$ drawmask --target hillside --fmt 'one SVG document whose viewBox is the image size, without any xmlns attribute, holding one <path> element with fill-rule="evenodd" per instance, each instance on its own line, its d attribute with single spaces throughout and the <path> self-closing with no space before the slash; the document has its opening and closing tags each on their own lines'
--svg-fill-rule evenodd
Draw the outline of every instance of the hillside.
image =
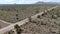
<svg viewBox="0 0 60 34">
<path fill-rule="evenodd" d="M 45 2 L 39 1 L 34 4 L 38 4 L 49 5 L 60 5 L 60 2 Z"/>
<path fill-rule="evenodd" d="M 23 29 L 22 34 L 60 34 L 60 7 L 59 7 L 55 9 L 54 9 L 49 12 L 42 14 L 39 18 L 37 15 L 37 18 L 32 18 L 30 22 L 28 22 L 25 24 L 21 26 L 19 26 Z"/>
<path fill-rule="evenodd" d="M 8 22 L 14 23 L 22 20 L 26 18 L 36 14 L 45 10 L 47 10 L 47 9 L 52 7 L 56 5 L 49 5 L 51 6 L 45 5 L 38 5 L 40 4 L 36 5 L 35 4 L 33 5 L 10 5 L 0 6 L 0 19 Z"/>
</svg>

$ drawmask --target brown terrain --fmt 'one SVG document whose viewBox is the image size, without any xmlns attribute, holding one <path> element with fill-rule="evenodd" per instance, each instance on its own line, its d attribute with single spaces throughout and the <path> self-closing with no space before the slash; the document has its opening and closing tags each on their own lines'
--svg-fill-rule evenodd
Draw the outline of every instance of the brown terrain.
<svg viewBox="0 0 60 34">
<path fill-rule="evenodd" d="M 60 28 L 59 27 L 60 24 L 59 23 L 59 14 L 55 14 L 58 13 L 59 13 L 59 8 L 59 7 L 55 9 L 54 9 L 49 12 L 45 13 L 40 16 L 39 14 L 37 17 L 38 18 L 31 18 L 31 22 L 27 22 L 27 23 L 21 26 L 19 26 L 23 29 L 22 34 L 59 34 L 60 30 L 59 32 Z M 6 21 L 10 23 L 15 23 L 29 17 L 33 15 L 37 14 L 50 8 L 54 6 L 35 6 L 23 7 L 23 8 L 19 6 L 17 7 L 8 7 L 4 8 L 6 7 L 0 8 L 0 19 Z M 3 28 L 5 27 L 10 28 L 6 26 L 10 25 L 6 23 L 3 23 L 2 23 L 2 21 L 0 27 Z M 58 12 L 56 12 L 57 10 Z M 3 26 L 1 25 L 3 24 Z M 54 13 L 54 11 L 55 11 L 55 12 Z M 57 19 L 57 17 L 58 17 L 58 18 Z M 57 22 L 58 22 L 58 23 L 57 24 Z M 20 23 L 19 22 L 19 24 L 20 24 Z M 12 24 L 12 26 L 13 26 L 13 25 Z M 2 29 L 2 30 L 3 30 L 4 29 Z M 7 30 L 8 30 L 8 29 L 7 28 Z"/>
<path fill-rule="evenodd" d="M 42 14 L 39 18 L 37 15 L 37 18 L 33 18 L 32 17 L 31 22 L 27 22 L 27 23 L 21 26 L 19 26 L 23 29 L 22 34 L 60 34 L 60 7 L 59 7 L 55 9 L 54 9 L 49 12 Z"/>
<path fill-rule="evenodd" d="M 25 5 L 27 6 L 22 6 L 18 5 L 20 6 L 4 6 L 0 7 L 0 19 L 8 22 L 13 23 L 20 21 L 26 18 L 36 14 L 43 11 L 48 9 L 54 6 L 55 5 L 50 6 L 46 5 L 47 6 L 39 6 L 41 5 L 33 6 L 34 5 L 30 6 Z"/>
<path fill-rule="evenodd" d="M 0 29 L 1 29 L 10 25 L 11 24 L 7 24 L 0 21 Z"/>
</svg>

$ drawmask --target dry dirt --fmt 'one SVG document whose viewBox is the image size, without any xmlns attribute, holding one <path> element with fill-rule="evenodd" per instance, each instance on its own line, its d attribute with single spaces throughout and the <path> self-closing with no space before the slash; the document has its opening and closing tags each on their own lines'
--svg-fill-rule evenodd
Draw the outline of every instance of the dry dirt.
<svg viewBox="0 0 60 34">
<path fill-rule="evenodd" d="M 50 11 L 52 12 L 48 12 L 44 14 L 44 16 L 41 15 L 40 18 L 36 18 L 32 19 L 32 22 L 28 22 L 20 27 L 23 29 L 22 34 L 60 34 L 60 7 L 57 8 Z M 52 17 L 52 15 L 53 15 L 53 16 Z"/>
</svg>

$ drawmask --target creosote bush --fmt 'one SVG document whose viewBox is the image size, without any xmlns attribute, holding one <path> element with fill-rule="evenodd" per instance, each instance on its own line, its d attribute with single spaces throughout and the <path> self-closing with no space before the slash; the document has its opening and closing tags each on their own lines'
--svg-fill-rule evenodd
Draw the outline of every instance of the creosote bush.
<svg viewBox="0 0 60 34">
<path fill-rule="evenodd" d="M 46 25 L 48 23 L 45 23 L 42 21 L 41 20 L 41 25 Z"/>
<path fill-rule="evenodd" d="M 37 18 L 41 18 L 39 14 L 37 17 Z"/>
<path fill-rule="evenodd" d="M 38 9 L 37 11 L 36 9 L 36 13 L 39 13 Z"/>
<path fill-rule="evenodd" d="M 32 23 L 35 23 L 37 25 L 40 23 L 36 21 L 32 21 Z"/>
<path fill-rule="evenodd" d="M 41 15 L 44 16 L 44 14 Z"/>
<path fill-rule="evenodd" d="M 17 34 L 21 34 L 22 30 L 23 31 L 20 27 L 20 26 L 16 24 L 14 27 L 16 30 Z"/>
<path fill-rule="evenodd" d="M 52 15 L 52 18 L 55 19 L 57 18 L 57 15 Z"/>
<path fill-rule="evenodd" d="M 32 23 L 38 23 L 36 21 L 32 21 Z"/>
<path fill-rule="evenodd" d="M 31 19 L 33 18 L 29 17 L 29 22 L 33 21 Z"/>
</svg>

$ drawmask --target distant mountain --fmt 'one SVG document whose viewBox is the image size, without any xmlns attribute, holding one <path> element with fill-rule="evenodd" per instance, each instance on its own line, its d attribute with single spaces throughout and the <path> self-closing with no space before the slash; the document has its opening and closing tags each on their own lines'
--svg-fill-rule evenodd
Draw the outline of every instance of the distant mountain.
<svg viewBox="0 0 60 34">
<path fill-rule="evenodd" d="M 59 4 L 60 6 L 60 2 L 43 2 L 39 1 L 34 4 Z"/>
</svg>

